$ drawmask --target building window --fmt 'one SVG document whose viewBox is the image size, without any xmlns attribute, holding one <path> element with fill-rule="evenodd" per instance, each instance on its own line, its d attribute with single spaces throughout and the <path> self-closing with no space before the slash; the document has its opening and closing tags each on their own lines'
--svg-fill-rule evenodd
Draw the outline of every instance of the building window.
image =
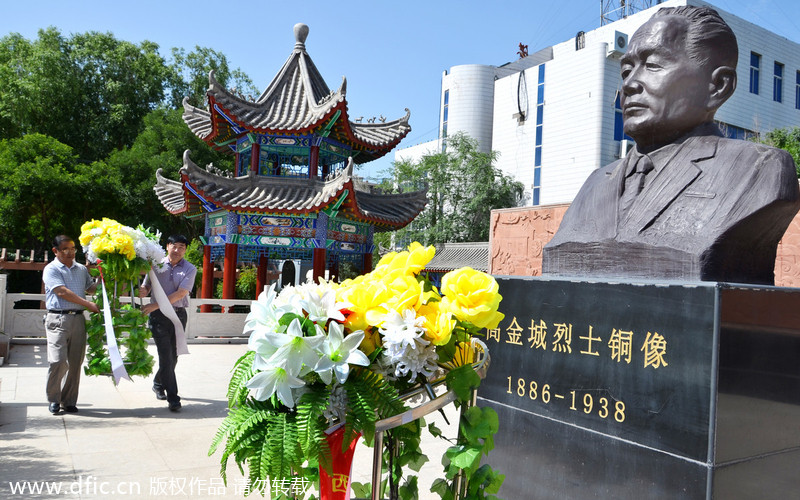
<svg viewBox="0 0 800 500">
<path fill-rule="evenodd" d="M 249 148 L 244 151 L 238 152 L 238 162 L 237 175 L 240 176 L 248 175 L 251 160 L 252 148 Z"/>
<path fill-rule="evenodd" d="M 758 137 L 757 136 L 756 132 L 723 122 L 714 120 L 715 122 L 724 136 L 731 139 L 752 140 Z"/>
<path fill-rule="evenodd" d="M 759 80 L 760 66 L 761 56 L 751 51 L 750 64 L 750 93 L 757 94 L 759 93 Z"/>
<path fill-rule="evenodd" d="M 541 177 L 542 148 L 544 93 L 545 71 L 545 64 L 539 65 L 537 84 L 536 128 L 535 133 L 534 168 L 534 178 L 532 194 L 532 205 L 540 205 Z"/>
<path fill-rule="evenodd" d="M 585 48 L 585 32 L 581 31 L 579 31 L 576 36 L 575 40 L 576 46 L 576 51 Z"/>
<path fill-rule="evenodd" d="M 776 61 L 774 64 L 773 92 L 773 100 L 776 102 L 782 102 L 782 95 L 783 75 L 784 65 Z"/>
<path fill-rule="evenodd" d="M 444 93 L 443 101 L 442 120 L 442 129 L 441 133 L 442 143 L 442 151 L 446 150 L 445 149 L 445 144 L 447 136 L 447 130 L 449 111 L 449 88 Z"/>
<path fill-rule="evenodd" d="M 800 71 L 796 71 L 796 85 L 795 94 L 796 100 L 795 107 L 796 109 L 800 109 Z"/>
<path fill-rule="evenodd" d="M 614 141 L 620 141 L 624 139 L 630 140 L 632 142 L 634 141 L 631 137 L 624 133 L 624 122 L 621 105 L 621 96 L 619 92 L 617 92 L 614 105 L 615 109 L 614 134 Z"/>
</svg>

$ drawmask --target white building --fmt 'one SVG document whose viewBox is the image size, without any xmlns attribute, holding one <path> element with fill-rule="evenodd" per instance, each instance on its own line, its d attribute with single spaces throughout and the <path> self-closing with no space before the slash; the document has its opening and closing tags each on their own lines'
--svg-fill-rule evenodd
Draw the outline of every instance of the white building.
<svg viewBox="0 0 800 500">
<path fill-rule="evenodd" d="M 734 94 L 717 112 L 716 117 L 729 137 L 742 137 L 775 129 L 800 125 L 800 45 L 700 0 L 670 0 L 658 5 L 499 67 L 475 65 L 456 66 L 443 75 L 440 115 L 440 136 L 444 137 L 457 131 L 464 131 L 478 140 L 482 150 L 499 151 L 498 167 L 524 184 L 528 195 L 526 203 L 534 205 L 570 202 L 591 171 L 615 160 L 630 146 L 622 134 L 622 118 L 616 98 L 621 84 L 619 60 L 627 46 L 627 40 L 658 8 L 686 5 L 709 6 L 716 9 L 736 33 L 739 49 L 738 86 Z M 441 147 L 441 139 L 396 152 L 396 158 L 415 158 Z"/>
</svg>

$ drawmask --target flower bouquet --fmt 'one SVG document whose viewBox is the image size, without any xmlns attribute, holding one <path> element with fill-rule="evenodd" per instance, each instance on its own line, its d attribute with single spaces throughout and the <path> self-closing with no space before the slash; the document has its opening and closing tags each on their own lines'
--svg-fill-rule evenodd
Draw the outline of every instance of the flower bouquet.
<svg viewBox="0 0 800 500">
<path fill-rule="evenodd" d="M 152 233 L 140 225 L 135 229 L 105 217 L 101 221 L 91 220 L 82 225 L 79 239 L 89 262 L 97 263 L 102 288 L 95 299 L 103 311 L 102 315 L 92 314 L 87 327 L 87 339 L 88 349 L 86 375 L 114 375 L 115 383 L 129 375 L 148 376 L 152 371 L 154 359 L 147 351 L 147 339 L 152 335 L 146 325 L 147 317 L 132 305 L 135 287 L 141 273 L 146 272 L 155 264 L 159 264 L 166 254 L 159 243 L 160 233 Z M 131 303 L 122 305 L 119 299 L 126 291 L 130 291 Z M 110 300 L 106 291 L 106 283 L 112 283 Z M 124 359 L 120 354 L 119 347 L 125 347 Z"/>
<path fill-rule="evenodd" d="M 504 477 L 479 461 L 493 446 L 492 436 L 497 430 L 497 416 L 492 409 L 474 407 L 469 404 L 480 380 L 472 364 L 476 345 L 486 346 L 475 337 L 483 328 L 495 328 L 504 315 L 496 310 L 501 299 L 496 281 L 487 274 L 464 267 L 443 276 L 441 293 L 422 272 L 436 250 L 414 242 L 407 251 L 385 255 L 373 272 L 339 284 L 323 281 L 285 288 L 277 294 L 272 286 L 253 302 L 244 330 L 250 334 L 248 350 L 235 364 L 227 395 L 229 411 L 211 444 L 210 455 L 224 442 L 221 473 L 225 479 L 228 458 L 232 455 L 240 468 L 247 463 L 250 492 L 271 487 L 271 498 L 302 497 L 307 486 L 318 482 L 322 500 L 349 498 L 350 487 L 363 493 L 372 487 L 350 482 L 350 463 L 355 443 L 360 435 L 371 446 L 377 421 L 406 412 L 409 394 L 423 386 L 430 397 L 436 397 L 429 384 L 443 378 L 462 410 L 458 437 L 443 459 L 446 479 L 438 479 L 432 489 L 445 498 L 454 498 L 455 476 L 479 479 L 461 482 L 461 494 L 476 499 L 497 491 Z M 402 484 L 403 465 L 417 468 L 428 459 L 419 450 L 423 422 L 416 420 L 387 431 L 385 439 L 376 440 L 389 473 L 379 488 L 391 498 L 417 498 L 416 477 L 410 477 Z M 441 431 L 432 424 L 427 425 L 433 436 L 442 437 Z"/>
</svg>

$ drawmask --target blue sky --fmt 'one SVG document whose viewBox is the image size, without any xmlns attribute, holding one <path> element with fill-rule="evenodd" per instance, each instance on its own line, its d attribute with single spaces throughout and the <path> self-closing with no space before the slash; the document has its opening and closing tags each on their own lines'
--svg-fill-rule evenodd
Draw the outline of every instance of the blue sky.
<svg viewBox="0 0 800 500">
<path fill-rule="evenodd" d="M 118 38 L 134 42 L 149 40 L 159 44 L 163 56 L 168 57 L 173 46 L 192 50 L 197 44 L 223 52 L 233 67 L 239 67 L 252 78 L 257 88 L 264 89 L 289 55 L 294 45 L 293 24 L 303 22 L 311 29 L 305 46 L 330 88 L 337 88 L 345 75 L 350 117 L 385 115 L 389 120 L 402 116 L 406 107 L 410 109 L 412 130 L 400 146 L 410 146 L 436 138 L 441 72 L 459 64 L 486 64 L 499 65 L 516 59 L 519 42 L 529 45 L 529 52 L 570 39 L 579 31 L 590 31 L 600 25 L 600 0 L 548 0 L 506 1 L 440 0 L 392 2 L 382 1 L 260 1 L 240 2 L 165 0 L 111 1 L 18 0 L 4 2 L 0 19 L 0 37 L 15 31 L 32 40 L 39 29 L 54 25 L 64 34 L 92 31 L 111 32 Z M 713 0 L 715 6 L 800 43 L 800 16 L 796 0 Z M 365 165 L 361 175 L 373 176 L 390 167 L 393 154 Z"/>
</svg>

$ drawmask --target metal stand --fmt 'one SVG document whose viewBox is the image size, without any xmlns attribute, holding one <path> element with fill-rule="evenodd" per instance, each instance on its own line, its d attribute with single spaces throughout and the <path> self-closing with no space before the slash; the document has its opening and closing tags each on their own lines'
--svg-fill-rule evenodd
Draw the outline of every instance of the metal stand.
<svg viewBox="0 0 800 500">
<path fill-rule="evenodd" d="M 376 422 L 375 427 L 374 447 L 372 471 L 372 493 L 371 500 L 381 500 L 380 493 L 382 471 L 383 439 L 383 434 L 387 431 L 414 421 L 442 408 L 456 400 L 456 394 L 452 391 L 448 391 L 438 397 L 400 414 Z M 489 363 L 489 355 L 480 344 L 472 344 L 476 352 L 476 362 L 472 364 L 481 379 L 485 378 Z M 426 389 L 423 385 L 418 387 L 402 395 L 404 401 L 420 394 L 426 393 Z M 457 481 L 458 487 L 455 493 L 455 500 L 459 500 L 461 496 L 461 490 L 465 490 L 466 479 L 460 476 Z M 433 387 L 437 387 L 445 382 L 445 377 L 441 377 L 429 384 Z M 468 407 L 475 405 L 475 390 L 470 401 L 466 402 Z"/>
</svg>

